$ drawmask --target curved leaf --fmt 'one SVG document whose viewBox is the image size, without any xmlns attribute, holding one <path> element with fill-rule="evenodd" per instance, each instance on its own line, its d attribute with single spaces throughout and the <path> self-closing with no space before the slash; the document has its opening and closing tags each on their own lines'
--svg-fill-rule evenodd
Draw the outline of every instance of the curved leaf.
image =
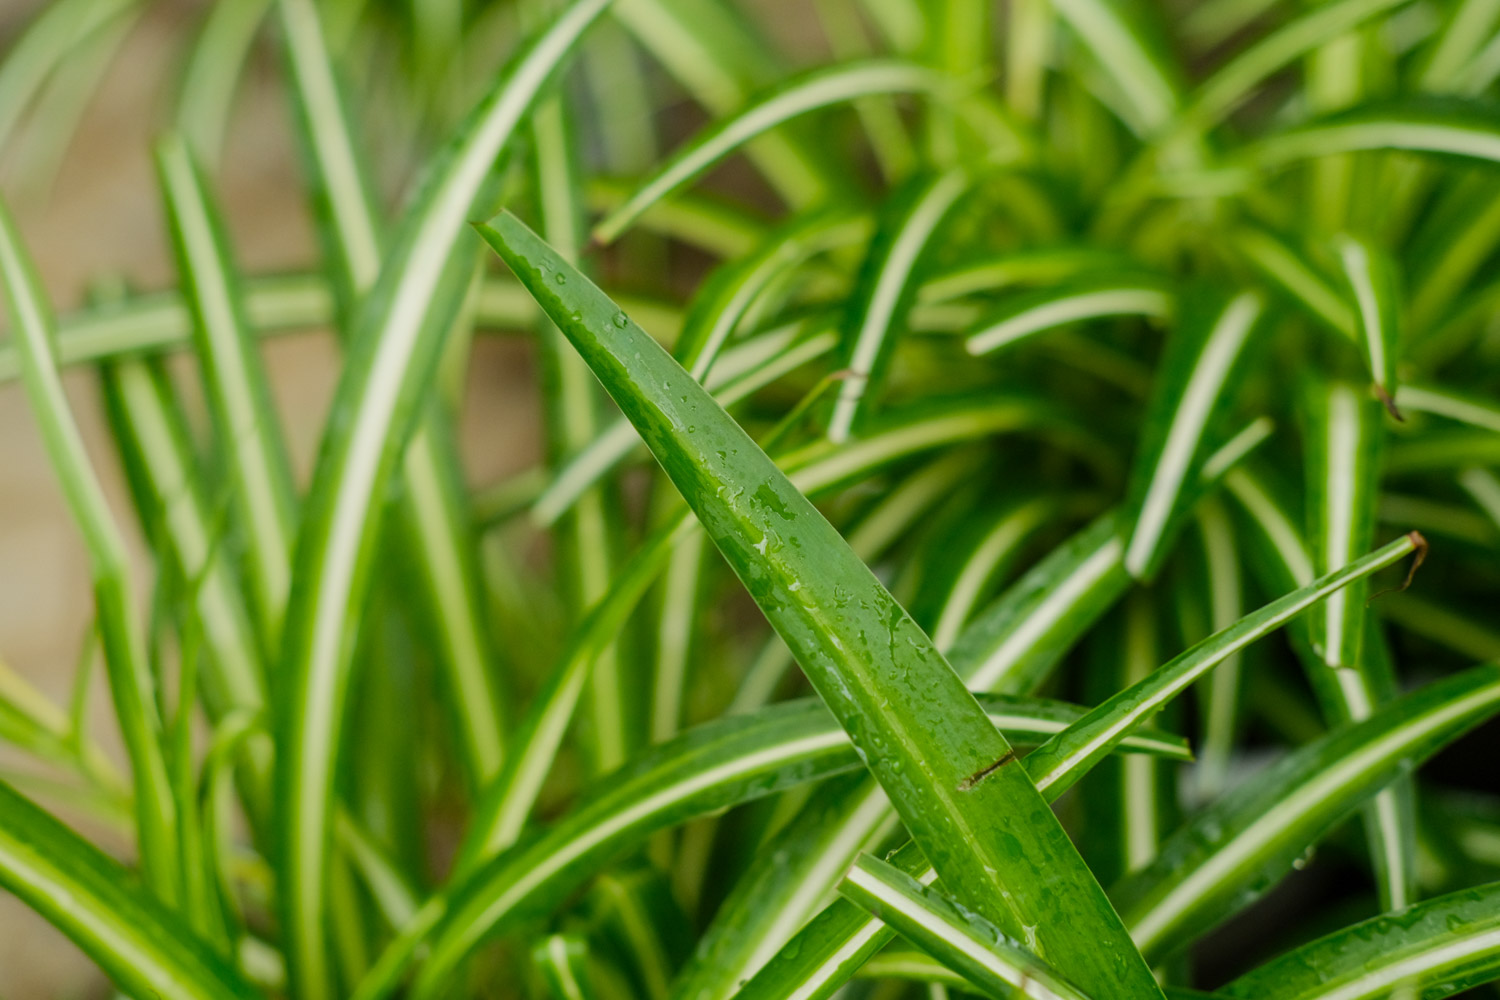
<svg viewBox="0 0 1500 1000">
<path fill-rule="evenodd" d="M 942 87 L 942 78 L 920 65 L 892 60 L 872 60 L 816 71 L 782 84 L 753 104 L 710 127 L 673 156 L 631 196 L 595 227 L 594 238 L 601 243 L 611 243 L 647 209 L 689 182 L 749 140 L 790 119 L 818 109 L 877 94 L 931 93 Z"/>
<path fill-rule="evenodd" d="M 1108 984 L 1122 996 L 1158 996 L 1150 971 L 1119 941 L 1123 931 L 1061 827 L 1045 808 L 1022 770 L 1000 766 L 1013 757 L 1006 742 L 981 715 L 958 677 L 832 527 L 701 387 L 609 300 L 511 216 L 501 214 L 483 232 L 616 397 L 767 616 L 793 649 L 817 690 L 844 723 L 918 843 L 923 845 L 955 894 L 1008 927 L 1037 926 L 1038 950 L 1083 984 Z M 973 828 L 977 823 L 993 833 L 958 845 L 947 831 Z M 1019 854 L 998 853 L 990 844 L 1020 844 Z"/>
</svg>

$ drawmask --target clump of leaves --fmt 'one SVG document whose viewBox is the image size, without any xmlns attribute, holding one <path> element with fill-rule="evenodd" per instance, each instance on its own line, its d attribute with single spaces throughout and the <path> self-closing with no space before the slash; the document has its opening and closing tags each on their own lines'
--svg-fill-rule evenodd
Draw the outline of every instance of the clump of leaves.
<svg viewBox="0 0 1500 1000">
<path fill-rule="evenodd" d="M 156 151 L 180 280 L 174 291 L 114 294 L 56 321 L 14 224 L 0 212 L 0 275 L 12 320 L 0 375 L 23 382 L 94 568 L 97 646 L 128 757 L 122 774 L 67 711 L 0 674 L 3 736 L 66 774 L 65 786 L 0 787 L 0 882 L 74 939 L 126 995 L 182 1000 L 480 995 L 665 1000 L 824 998 L 840 990 L 1105 998 L 1441 996 L 1500 976 L 1499 805 L 1460 739 L 1500 710 L 1500 639 L 1485 617 L 1500 591 L 1500 403 L 1495 371 L 1500 120 L 1485 102 L 1500 73 L 1500 9 L 1486 0 L 1205 1 L 1185 12 L 1107 0 L 819 0 L 741 11 L 726 0 L 592 0 L 386 5 L 228 0 L 213 7 L 186 59 L 176 124 Z M 243 276 L 211 190 L 238 75 L 257 43 L 276 47 L 294 108 L 323 265 L 305 275 Z M 57 93 L 79 98 L 144 7 L 131 0 L 58 0 L 17 37 L 0 69 L 0 139 L 26 119 L 55 143 L 72 128 Z M 526 335 L 541 362 L 546 461 L 472 492 L 454 438 L 472 335 Z M 345 355 L 311 482 L 292 475 L 258 338 L 320 327 L 338 330 Z M 149 621 L 140 618 L 118 515 L 105 504 L 57 376 L 62 366 L 94 367 L 155 571 Z M 111 860 L 37 803 L 88 805 L 136 835 L 132 866 Z M 187 413 L 163 357 L 188 352 L 208 403 L 206 421 Z M 762 32 L 772 17 L 820 44 L 783 53 Z M 414 159 L 421 179 L 390 202 L 374 194 Z M 1446 749 L 1438 776 L 1415 768 Z"/>
</svg>

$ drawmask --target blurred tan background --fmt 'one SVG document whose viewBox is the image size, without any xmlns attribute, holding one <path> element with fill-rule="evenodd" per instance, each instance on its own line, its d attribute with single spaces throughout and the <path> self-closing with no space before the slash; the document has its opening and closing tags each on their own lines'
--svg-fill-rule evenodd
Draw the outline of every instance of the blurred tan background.
<svg viewBox="0 0 1500 1000">
<path fill-rule="evenodd" d="M 176 283 L 150 153 L 151 143 L 170 116 L 182 49 L 196 31 L 211 0 L 155 0 L 116 56 L 53 176 L 36 179 L 15 168 L 27 154 L 25 128 L 0 155 L 0 188 L 11 205 L 60 313 L 81 304 L 92 279 L 119 275 L 142 290 Z M 74 663 L 92 611 L 86 554 L 63 504 L 20 384 L 0 384 L 0 657 L 63 706 L 69 697 Z M 275 272 L 309 267 L 315 259 L 314 239 L 303 198 L 289 110 L 277 79 L 275 61 L 263 38 L 240 88 L 216 192 L 226 210 L 238 263 L 247 272 Z M 489 338 L 476 344 L 463 435 L 468 469 L 477 484 L 535 462 L 537 421 L 529 351 L 520 340 Z M 0 1000 L 107 996 L 107 984 L 73 947 L 11 897 L 0 891 Z M 305 480 L 336 373 L 336 355 L 330 335 L 314 333 L 276 339 L 265 350 L 296 467 Z M 64 378 L 69 398 L 121 523 L 131 538 L 145 593 L 147 562 L 102 420 L 97 387 L 91 372 L 72 372 Z M 0 0 L 0 53 L 46 0 Z M 96 675 L 91 718 L 100 739 L 118 756 L 104 682 Z M 92 838 L 123 849 L 105 830 L 70 815 Z M 25 761 L 0 752 L 0 767 L 22 769 Z"/>
</svg>

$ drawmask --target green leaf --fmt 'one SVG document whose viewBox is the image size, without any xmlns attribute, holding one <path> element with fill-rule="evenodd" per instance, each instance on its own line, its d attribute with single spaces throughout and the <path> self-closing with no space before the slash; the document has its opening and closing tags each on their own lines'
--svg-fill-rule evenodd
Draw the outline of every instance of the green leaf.
<svg viewBox="0 0 1500 1000">
<path fill-rule="evenodd" d="M 1339 729 L 1291 753 L 1197 815 L 1169 839 L 1153 864 L 1123 880 L 1111 893 L 1144 952 L 1160 957 L 1198 936 L 1247 903 L 1292 867 L 1292 862 L 1349 813 L 1400 774 L 1500 710 L 1500 667 L 1480 666 L 1429 685 L 1377 709 L 1368 719 Z"/>
<path fill-rule="evenodd" d="M 1390 12 L 1408 0 L 1339 0 L 1317 6 L 1266 35 L 1217 70 L 1192 95 L 1183 114 L 1185 120 L 1201 127 L 1216 124 L 1250 96 L 1266 79 L 1301 57 L 1357 27 L 1373 17 Z"/>
<path fill-rule="evenodd" d="M 401 473 L 405 488 L 399 503 L 400 519 L 432 626 L 430 632 L 446 674 L 449 709 L 461 735 L 461 758 L 470 779 L 477 787 L 499 770 L 506 728 L 493 640 L 486 626 L 467 499 L 447 416 L 435 402 L 429 405 L 403 457 Z M 352 127 L 342 102 L 316 10 L 308 0 L 280 0 L 280 10 L 297 96 L 304 144 L 308 145 L 323 237 L 338 265 L 331 278 L 352 306 L 366 296 L 377 279 L 380 260 L 379 228 L 355 147 Z M 459 255 L 448 266 L 462 269 L 466 265 Z"/>
<path fill-rule="evenodd" d="M 893 327 L 901 321 L 903 310 L 912 301 L 912 274 L 934 233 L 973 182 L 967 172 L 955 169 L 933 178 L 920 178 L 894 199 L 887 219 L 881 226 L 866 261 L 864 276 L 856 290 L 847 337 L 847 370 L 834 405 L 827 435 L 832 442 L 844 442 L 852 436 L 870 390 L 889 362 L 895 337 Z"/>
<path fill-rule="evenodd" d="M 235 506 L 247 541 L 247 568 L 253 609 L 265 649 L 278 648 L 290 586 L 290 559 L 295 530 L 294 492 L 289 464 L 264 367 L 246 323 L 241 297 L 222 222 L 211 204 L 185 142 L 179 137 L 168 137 L 157 146 L 157 160 L 180 271 L 194 320 L 194 340 L 215 424 L 219 452 L 227 456 Z"/>
<path fill-rule="evenodd" d="M 1050 791 L 1057 772 L 1064 768 L 1073 775 L 1085 774 L 1091 762 L 1109 750 L 1119 738 L 1158 711 L 1205 673 L 1255 640 L 1275 630 L 1301 612 L 1341 591 L 1345 586 L 1390 565 L 1426 545 L 1420 536 L 1408 535 L 1315 581 L 1312 585 L 1288 594 L 1192 647 L 1145 678 L 1093 710 L 1086 718 L 1033 753 L 1028 759 L 1028 770 L 1039 788 Z"/>
<path fill-rule="evenodd" d="M 123 993 L 134 996 L 156 996 L 168 1000 L 254 1000 L 261 996 L 222 958 L 217 955 L 178 918 L 135 887 L 130 873 L 5 784 L 0 782 L 0 884 L 70 937 L 106 974 Z"/>
<path fill-rule="evenodd" d="M 577 0 L 520 53 L 479 104 L 465 128 L 437 158 L 382 267 L 381 276 L 361 307 L 310 491 L 299 538 L 280 676 L 285 698 L 278 734 L 279 902 L 294 992 L 302 1000 L 325 1000 L 332 986 L 324 928 L 333 789 L 358 611 L 367 592 L 385 492 L 410 433 L 447 332 L 448 320 L 427 322 L 467 287 L 466 269 L 457 288 L 449 287 L 448 257 L 466 252 L 461 242 L 463 222 L 494 163 L 540 91 L 609 0 Z"/>
<path fill-rule="evenodd" d="M 131 764 L 135 794 L 138 847 L 150 887 L 169 905 L 177 900 L 176 811 L 163 750 L 163 725 L 158 710 L 156 682 L 147 661 L 145 643 L 137 620 L 127 550 L 86 452 L 60 382 L 52 344 L 55 339 L 50 306 L 7 207 L 0 203 L 0 280 L 5 290 L 22 377 L 47 450 L 72 515 L 84 538 L 91 564 L 98 623 L 116 715 Z"/>
<path fill-rule="evenodd" d="M 597 997 L 588 968 L 588 950 L 586 941 L 575 935 L 551 934 L 533 945 L 531 956 L 532 963 L 540 974 L 553 1000 L 593 1000 Z"/>
<path fill-rule="evenodd" d="M 1394 263 L 1378 248 L 1365 241 L 1346 236 L 1337 241 L 1336 248 L 1343 273 L 1355 305 L 1356 326 L 1374 382 L 1376 392 L 1393 416 L 1401 418 L 1394 399 L 1397 389 L 1396 369 L 1401 338 L 1400 309 Z"/>
<path fill-rule="evenodd" d="M 1398 150 L 1445 155 L 1487 161 L 1500 161 L 1500 128 L 1488 112 L 1474 105 L 1439 108 L 1411 105 L 1363 108 L 1296 127 L 1265 138 L 1247 148 L 1248 159 L 1263 167 L 1275 167 L 1300 159 L 1327 157 L 1338 154 L 1371 150 Z"/>
<path fill-rule="evenodd" d="M 596 225 L 593 238 L 602 243 L 612 242 L 634 222 L 643 212 L 695 178 L 749 140 L 786 121 L 815 110 L 878 94 L 934 92 L 942 86 L 942 79 L 928 69 L 915 64 L 892 60 L 870 60 L 812 72 L 780 85 L 748 107 L 711 126 L 675 154 L 623 203 Z"/>
<path fill-rule="evenodd" d="M 1137 315 L 1158 319 L 1170 317 L 1174 305 L 1172 297 L 1158 282 L 1134 279 L 1102 278 L 1085 276 L 1057 287 L 1048 288 L 1010 302 L 994 314 L 987 316 L 965 335 L 965 346 L 970 354 L 979 355 L 989 353 L 1041 332 L 1068 324 L 1100 318 Z"/>
<path fill-rule="evenodd" d="M 1204 445 L 1209 425 L 1219 408 L 1228 380 L 1263 311 L 1260 299 L 1252 293 L 1242 293 L 1220 308 L 1186 320 L 1176 332 L 1162 365 L 1132 477 L 1130 508 L 1136 513 L 1129 531 L 1124 557 L 1125 569 L 1137 579 L 1149 579 L 1165 556 L 1164 541 L 1172 524 L 1181 516 L 1185 486 L 1194 482 L 1207 453 Z"/>
<path fill-rule="evenodd" d="M 954 893 L 1010 928 L 1037 926 L 1038 949 L 1085 986 L 1109 984 L 1120 995 L 1157 996 L 1159 991 L 1144 964 L 1134 960 L 1115 915 L 1050 811 L 1030 807 L 1042 803 L 1022 769 L 1003 767 L 1014 755 L 943 658 L 820 514 L 694 380 L 607 298 L 511 216 L 501 215 L 482 231 L 613 393 L 726 557 L 801 662 L 813 683 L 848 730 L 918 843 L 927 850 Z M 979 825 L 993 832 L 990 837 L 954 841 L 948 831 Z M 1020 844 L 1017 854 L 998 853 L 995 843 Z"/>
<path fill-rule="evenodd" d="M 934 888 L 926 886 L 897 869 L 869 855 L 861 855 L 840 886 L 841 893 L 949 967 L 963 974 L 966 979 L 989 996 L 1017 995 L 1042 1000 L 1083 1000 L 1083 994 L 1061 979 L 1053 970 L 976 914 L 966 910 Z"/>
<path fill-rule="evenodd" d="M 1225 996 L 1278 1000 L 1358 1000 L 1404 995 L 1427 997 L 1448 996 L 1493 980 L 1500 970 L 1500 885 L 1490 883 L 1418 903 L 1397 913 L 1376 917 L 1337 931 L 1288 952 L 1242 976 L 1220 989 Z"/>
<path fill-rule="evenodd" d="M 530 915 L 550 912 L 604 865 L 658 830 L 787 788 L 859 768 L 861 762 L 847 735 L 818 701 L 804 699 L 698 726 L 637 756 L 620 771 L 602 778 L 580 800 L 581 806 L 537 839 L 506 850 L 427 902 L 356 992 L 359 1000 L 388 996 L 421 943 L 432 937 L 431 948 L 415 988 L 419 996 L 438 989 L 457 963 L 488 935 L 513 927 Z M 1018 741 L 1036 742 L 1062 730 L 1082 715 L 1082 710 L 1058 703 L 998 696 L 980 696 L 989 724 L 1015 735 Z M 1146 731 L 1125 745 L 1130 749 L 1186 759 L 1187 749 L 1178 737 Z"/>
</svg>

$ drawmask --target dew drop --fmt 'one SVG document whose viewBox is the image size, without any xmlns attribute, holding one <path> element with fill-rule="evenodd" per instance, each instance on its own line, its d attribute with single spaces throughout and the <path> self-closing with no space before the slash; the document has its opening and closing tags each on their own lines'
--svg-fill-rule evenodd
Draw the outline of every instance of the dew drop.
<svg viewBox="0 0 1500 1000">
<path fill-rule="evenodd" d="M 628 326 L 628 318 L 624 312 L 618 312 L 613 319 L 613 324 L 618 328 L 623 329 Z"/>
</svg>

